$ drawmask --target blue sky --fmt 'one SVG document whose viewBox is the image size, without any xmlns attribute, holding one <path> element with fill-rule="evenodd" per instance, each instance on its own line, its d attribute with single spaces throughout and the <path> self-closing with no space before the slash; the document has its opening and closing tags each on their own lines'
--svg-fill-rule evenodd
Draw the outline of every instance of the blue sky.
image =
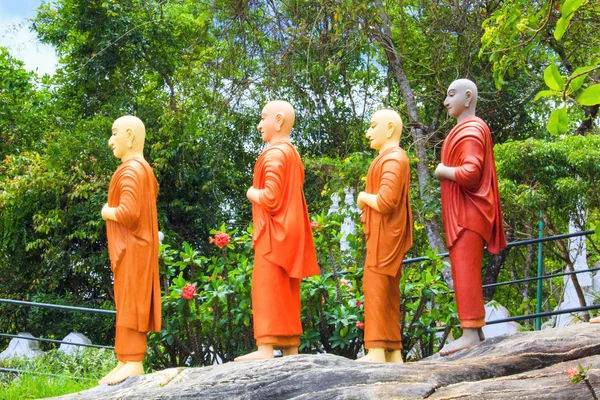
<svg viewBox="0 0 600 400">
<path fill-rule="evenodd" d="M 0 0 L 0 46 L 7 47 L 12 56 L 24 62 L 26 69 L 36 71 L 39 75 L 47 73 L 51 74 L 55 71 L 58 60 L 53 48 L 50 46 L 40 43 L 35 34 L 29 30 L 29 24 L 27 20 L 34 17 L 36 13 L 36 9 L 42 4 L 42 0 Z"/>
</svg>

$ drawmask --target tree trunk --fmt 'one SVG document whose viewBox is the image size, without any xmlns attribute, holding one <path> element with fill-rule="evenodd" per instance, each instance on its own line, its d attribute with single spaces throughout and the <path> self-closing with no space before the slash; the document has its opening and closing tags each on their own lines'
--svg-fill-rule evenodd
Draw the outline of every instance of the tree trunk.
<svg viewBox="0 0 600 400">
<path fill-rule="evenodd" d="M 427 150 L 427 138 L 426 134 L 427 127 L 420 121 L 415 99 L 411 85 L 407 77 L 400 58 L 393 41 L 389 19 L 385 11 L 381 0 L 374 0 L 379 10 L 379 15 L 381 23 L 379 29 L 368 31 L 371 38 L 382 45 L 388 61 L 388 65 L 400 87 L 409 117 L 409 124 L 411 128 L 411 134 L 415 148 L 417 159 L 417 176 L 421 198 L 424 204 L 432 204 L 433 198 L 430 190 L 432 178 L 428 169 L 429 156 Z M 441 235 L 440 220 L 436 216 L 424 221 L 425 229 L 428 237 L 430 248 L 442 252 L 446 252 L 446 247 Z M 452 289 L 453 285 L 450 271 L 445 267 L 443 275 L 448 284 Z"/>
</svg>

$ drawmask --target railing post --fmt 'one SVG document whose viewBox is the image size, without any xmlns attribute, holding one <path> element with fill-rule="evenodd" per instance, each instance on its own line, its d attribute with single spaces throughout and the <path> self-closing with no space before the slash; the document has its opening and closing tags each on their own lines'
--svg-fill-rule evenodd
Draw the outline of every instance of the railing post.
<svg viewBox="0 0 600 400">
<path fill-rule="evenodd" d="M 537 285 L 536 308 L 536 312 L 537 314 L 541 313 L 543 280 L 541 278 L 544 274 L 543 269 L 543 243 L 539 241 L 538 246 L 538 276 Z M 539 234 L 539 239 L 543 238 L 544 224 L 542 211 L 540 209 Z M 535 321 L 535 330 L 541 330 L 541 319 L 539 316 Z"/>
</svg>

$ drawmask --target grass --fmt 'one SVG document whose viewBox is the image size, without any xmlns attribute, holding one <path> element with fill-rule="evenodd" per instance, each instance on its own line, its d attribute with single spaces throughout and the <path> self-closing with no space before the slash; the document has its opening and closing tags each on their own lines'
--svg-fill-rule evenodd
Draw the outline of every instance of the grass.
<svg viewBox="0 0 600 400">
<path fill-rule="evenodd" d="M 27 359 L 16 359 L 0 360 L 0 367 L 20 370 L 25 372 L 18 374 L 0 372 L 0 400 L 7 400 L 36 399 L 63 395 L 88 389 L 97 385 L 97 381 L 110 371 L 116 363 L 114 353 L 110 350 L 90 348 L 80 348 L 76 355 L 68 355 L 56 350 L 51 350 L 38 357 Z"/>
</svg>

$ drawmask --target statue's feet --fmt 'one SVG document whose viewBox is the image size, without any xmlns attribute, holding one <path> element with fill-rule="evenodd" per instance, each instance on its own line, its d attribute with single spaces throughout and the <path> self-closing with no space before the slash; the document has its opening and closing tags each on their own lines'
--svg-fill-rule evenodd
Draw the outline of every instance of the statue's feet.
<svg viewBox="0 0 600 400">
<path fill-rule="evenodd" d="M 385 350 L 385 361 L 389 363 L 397 363 L 402 364 L 403 362 L 402 356 L 401 354 L 401 350 L 397 350 L 389 351 Z"/>
<path fill-rule="evenodd" d="M 386 354 L 385 349 L 381 348 L 371 348 L 370 350 L 369 348 L 367 355 L 363 356 L 355 361 L 362 362 L 386 362 Z"/>
<path fill-rule="evenodd" d="M 118 363 L 116 367 L 112 370 L 105 376 L 100 380 L 98 382 L 99 385 L 102 384 L 106 383 L 110 376 L 112 375 L 122 368 L 125 364 L 124 362 L 118 361 Z"/>
<path fill-rule="evenodd" d="M 282 354 L 282 356 L 290 356 L 297 355 L 299 354 L 298 349 L 298 347 L 283 347 L 285 348 L 281 348 Z"/>
<path fill-rule="evenodd" d="M 444 357 L 455 353 L 459 351 L 469 349 L 478 344 L 485 339 L 483 332 L 480 328 L 465 328 L 463 331 L 463 335 L 458 339 L 444 347 L 442 351 L 440 351 L 440 356 Z"/>
<path fill-rule="evenodd" d="M 600 324 L 600 316 L 593 318 L 588 321 L 592 324 Z"/>
<path fill-rule="evenodd" d="M 254 352 L 235 358 L 234 362 L 252 361 L 259 360 L 265 360 L 274 358 L 273 351 L 273 346 L 266 345 L 258 346 L 258 350 Z"/>
<path fill-rule="evenodd" d="M 106 383 L 109 385 L 114 385 L 119 383 L 130 377 L 144 374 L 142 362 L 126 362 L 123 367 L 114 373 L 107 377 Z"/>
</svg>

